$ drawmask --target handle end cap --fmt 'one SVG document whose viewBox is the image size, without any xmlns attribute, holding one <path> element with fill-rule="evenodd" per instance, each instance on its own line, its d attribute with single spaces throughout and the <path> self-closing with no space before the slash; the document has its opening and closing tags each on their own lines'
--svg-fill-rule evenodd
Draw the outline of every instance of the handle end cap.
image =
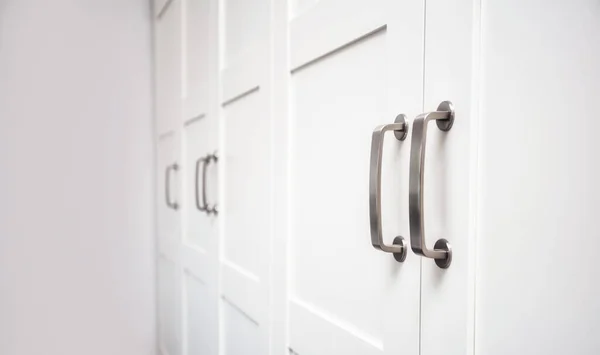
<svg viewBox="0 0 600 355">
<path fill-rule="evenodd" d="M 406 260 L 407 252 L 407 246 L 405 240 L 402 236 L 398 236 L 394 238 L 393 243 L 394 245 L 398 245 L 402 247 L 402 251 L 401 252 L 393 253 L 394 259 L 399 262 L 403 262 Z"/>
<path fill-rule="evenodd" d="M 435 262 L 437 266 L 443 269 L 447 269 L 450 265 L 452 260 L 452 249 L 450 243 L 445 239 L 439 239 L 434 245 L 434 250 L 442 250 L 446 251 L 446 257 L 443 259 L 435 259 Z"/>
</svg>

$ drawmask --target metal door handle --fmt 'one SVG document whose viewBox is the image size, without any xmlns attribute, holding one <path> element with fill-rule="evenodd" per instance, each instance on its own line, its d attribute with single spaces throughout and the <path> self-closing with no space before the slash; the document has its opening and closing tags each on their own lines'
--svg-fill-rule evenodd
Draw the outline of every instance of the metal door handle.
<svg viewBox="0 0 600 355">
<path fill-rule="evenodd" d="M 170 189 L 170 176 L 171 171 L 177 171 L 178 169 L 178 163 L 174 163 L 166 167 L 165 174 L 165 197 L 167 206 L 175 210 L 179 209 L 178 208 L 178 203 L 175 201 L 171 202 Z"/>
<path fill-rule="evenodd" d="M 370 217 L 370 222 L 371 242 L 374 247 L 384 252 L 393 253 L 394 258 L 401 263 L 405 260 L 407 252 L 407 247 L 403 236 L 396 236 L 393 241 L 393 245 L 386 245 L 383 240 L 382 232 L 381 209 L 381 171 L 384 137 L 386 131 L 393 131 L 396 138 L 401 141 L 405 140 L 408 130 L 408 125 L 405 115 L 401 114 L 396 117 L 393 124 L 382 125 L 375 128 L 372 134 L 370 164 L 369 193 Z"/>
<path fill-rule="evenodd" d="M 198 181 L 200 164 L 202 163 L 203 167 L 203 198 L 205 194 L 204 191 L 205 185 L 204 180 L 205 182 L 205 173 L 207 162 L 205 157 L 202 157 L 197 159 L 196 163 L 195 176 L 195 200 L 197 209 L 202 212 L 206 212 L 207 210 L 207 206 L 204 202 L 204 206 L 200 201 L 199 190 L 199 179 Z"/>
<path fill-rule="evenodd" d="M 453 124 L 455 118 L 453 104 L 448 101 L 444 101 L 438 106 L 437 111 L 422 114 L 416 117 L 413 122 L 410 162 L 409 195 L 409 215 L 411 248 L 415 254 L 434 259 L 438 267 L 443 268 L 449 268 L 452 258 L 452 251 L 450 243 L 445 239 L 440 239 L 435 242 L 433 250 L 428 249 L 425 242 L 423 207 L 424 169 L 426 145 L 427 123 L 434 119 L 439 129 L 445 132 L 449 131 Z"/>
<path fill-rule="evenodd" d="M 218 158 L 215 151 L 215 153 L 207 155 L 205 159 L 206 164 L 205 162 L 203 169 L 203 202 L 206 209 L 207 214 L 210 215 L 212 212 L 216 215 L 218 215 L 217 205 L 216 204 L 212 207 L 208 207 L 208 205 L 206 195 L 206 169 L 209 164 L 213 161 L 216 163 L 218 162 Z"/>
</svg>

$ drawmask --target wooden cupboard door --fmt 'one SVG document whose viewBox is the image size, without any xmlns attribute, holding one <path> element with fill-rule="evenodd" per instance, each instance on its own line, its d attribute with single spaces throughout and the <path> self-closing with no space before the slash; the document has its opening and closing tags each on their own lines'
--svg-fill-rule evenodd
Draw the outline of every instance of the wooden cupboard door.
<svg viewBox="0 0 600 355">
<path fill-rule="evenodd" d="M 303 355 L 334 354 L 376 355 L 391 354 L 419 354 L 420 259 L 410 252 L 403 263 L 397 262 L 391 254 L 377 250 L 371 245 L 369 207 L 370 154 L 372 134 L 376 126 L 392 123 L 398 114 L 405 113 L 409 121 L 422 111 L 423 77 L 423 0 L 404 1 L 322 0 L 318 1 L 295 1 L 291 9 L 289 74 L 290 96 L 290 112 L 286 145 L 289 157 L 288 197 L 289 201 L 289 251 L 288 294 L 290 347 L 291 353 Z M 390 244 L 398 234 L 409 240 L 407 198 L 410 138 L 402 142 L 395 139 L 393 132 L 388 132 L 384 141 L 382 172 L 382 222 L 384 242 Z"/>
<path fill-rule="evenodd" d="M 272 177 L 270 170 L 272 149 L 270 128 L 271 124 L 268 68 L 269 64 L 268 38 L 270 0 L 224 0 L 222 4 L 222 56 L 220 60 L 221 109 L 220 120 L 221 139 L 219 153 L 223 185 L 220 206 L 221 231 L 220 252 L 220 352 L 225 355 L 268 354 L 270 327 L 269 320 L 270 282 L 269 278 L 272 204 L 270 195 Z"/>
<path fill-rule="evenodd" d="M 446 100 L 452 101 L 454 108 L 454 122 L 449 131 L 441 131 L 435 122 L 429 122 L 427 131 L 423 172 L 423 213 L 424 243 L 431 250 L 439 239 L 447 239 L 452 249 L 452 261 L 447 269 L 440 268 L 433 259 L 422 257 L 420 355 L 436 355 L 441 354 L 464 355 L 472 352 L 474 325 L 473 311 L 474 299 L 474 262 L 476 195 L 473 187 L 477 180 L 477 118 L 477 92 L 478 48 L 478 3 L 470 0 L 428 0 L 424 9 L 425 27 L 424 54 L 424 83 L 423 112 L 436 111 L 440 103 Z M 411 171 L 415 180 L 419 179 L 418 169 Z M 413 123 L 412 135 L 414 140 L 418 131 Z"/>
<path fill-rule="evenodd" d="M 181 283 L 180 260 L 180 224 L 181 196 L 180 192 L 181 164 L 179 157 L 179 137 L 174 131 L 159 137 L 157 148 L 157 185 L 158 247 L 159 251 L 157 272 L 158 284 L 158 321 L 159 345 L 164 355 L 177 355 L 181 354 L 182 337 L 181 332 Z"/>
<path fill-rule="evenodd" d="M 600 126 L 595 116 L 595 104 L 600 94 L 600 7 L 597 1 L 589 0 L 562 2 L 484 0 L 481 9 L 481 38 L 482 84 L 479 173 L 479 216 L 478 221 L 475 353 L 491 355 L 513 353 L 566 354 L 600 354 L 600 274 L 594 254 L 600 247 L 600 228 L 595 224 L 600 200 L 600 178 L 599 141 L 595 136 Z M 500 124 L 511 128 L 502 134 Z"/>
<path fill-rule="evenodd" d="M 180 153 L 181 135 L 178 127 L 181 117 L 181 94 L 182 90 L 181 77 L 182 34 L 181 23 L 181 0 L 173 0 L 160 4 L 159 0 L 154 5 L 160 12 L 155 21 L 155 96 L 157 147 L 157 180 L 158 247 L 159 251 L 157 265 L 158 313 L 158 334 L 160 351 L 165 355 L 181 355 L 183 341 L 182 324 L 182 293 L 181 252 L 182 164 Z"/>
<path fill-rule="evenodd" d="M 426 225 L 430 244 L 442 236 L 451 242 L 454 260 L 448 269 L 440 269 L 431 260 L 423 259 L 421 310 L 421 353 L 425 355 L 442 354 L 572 353 L 595 354 L 600 350 L 597 334 L 600 327 L 596 314 L 600 308 L 600 289 L 596 285 L 599 274 L 594 266 L 592 253 L 598 246 L 592 212 L 600 199 L 600 191 L 594 183 L 598 178 L 598 161 L 592 153 L 598 148 L 591 136 L 599 124 L 592 119 L 593 101 L 600 92 L 598 63 L 600 46 L 594 35 L 598 32 L 600 13 L 596 2 L 590 1 L 551 4 L 540 1 L 427 1 L 425 55 L 425 105 L 431 110 L 442 100 L 453 100 L 456 109 L 454 127 L 445 133 L 430 127 L 425 168 L 425 187 Z"/>
<path fill-rule="evenodd" d="M 218 243 L 218 214 L 212 211 L 218 207 L 218 133 L 215 107 L 210 105 L 216 97 L 217 62 L 218 58 L 216 31 L 217 17 L 215 0 L 182 0 L 182 45 L 183 61 L 182 120 L 178 121 L 182 134 L 182 173 L 183 179 L 181 256 L 182 302 L 182 334 L 183 341 L 182 354 L 187 355 L 214 355 L 218 354 L 219 332 L 218 292 Z"/>
<path fill-rule="evenodd" d="M 165 134 L 177 128 L 182 116 L 182 11 L 181 0 L 172 0 L 166 4 L 160 17 L 155 20 L 155 67 L 156 127 L 158 135 Z"/>
<path fill-rule="evenodd" d="M 157 148 L 157 190 L 158 236 L 158 244 L 160 253 L 171 260 L 176 260 L 178 256 L 180 240 L 181 227 L 180 223 L 181 207 L 181 195 L 180 191 L 181 183 L 181 162 L 179 154 L 179 137 L 174 131 L 169 134 L 159 137 Z"/>
<path fill-rule="evenodd" d="M 184 198 L 182 199 L 183 225 L 181 248 L 183 306 L 184 354 L 188 355 L 205 354 L 216 354 L 218 347 L 218 215 L 206 210 L 205 201 L 209 211 L 218 204 L 217 193 L 217 160 L 205 160 L 216 151 L 211 138 L 212 133 L 208 116 L 187 121 L 183 128 L 183 190 Z"/>
</svg>

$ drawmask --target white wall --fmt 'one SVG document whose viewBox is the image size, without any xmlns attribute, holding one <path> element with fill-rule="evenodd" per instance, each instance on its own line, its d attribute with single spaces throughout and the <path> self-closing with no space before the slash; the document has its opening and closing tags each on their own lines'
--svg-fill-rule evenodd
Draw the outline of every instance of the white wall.
<svg viewBox="0 0 600 355">
<path fill-rule="evenodd" d="M 152 114 L 151 105 L 151 36 L 149 0 L 0 0 L 0 355 L 96 355 L 142 355 L 155 353 L 155 301 Z"/>
</svg>

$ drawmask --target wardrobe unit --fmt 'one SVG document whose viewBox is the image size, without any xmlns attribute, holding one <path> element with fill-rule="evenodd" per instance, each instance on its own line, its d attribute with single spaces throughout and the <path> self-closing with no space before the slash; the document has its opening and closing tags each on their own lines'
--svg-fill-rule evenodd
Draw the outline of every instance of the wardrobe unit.
<svg viewBox="0 0 600 355">
<path fill-rule="evenodd" d="M 537 0 L 154 0 L 158 246 L 159 345 L 163 355 L 353 354 L 362 355 L 567 354 L 596 354 L 600 352 L 600 275 L 592 254 L 600 248 L 600 228 L 593 225 L 600 200 L 598 142 L 592 135 L 600 125 L 592 115 L 600 89 L 600 7 L 596 1 L 550 2 Z"/>
<path fill-rule="evenodd" d="M 206 55 L 217 51 L 216 35 L 217 31 L 216 5 L 205 1 L 175 1 L 156 2 L 154 27 L 156 120 L 157 124 L 157 174 L 158 254 L 157 263 L 158 289 L 159 349 L 164 354 L 216 354 L 218 350 L 218 255 L 219 217 L 217 172 L 219 164 L 217 128 L 218 107 L 213 103 L 216 98 L 217 55 Z"/>
</svg>

